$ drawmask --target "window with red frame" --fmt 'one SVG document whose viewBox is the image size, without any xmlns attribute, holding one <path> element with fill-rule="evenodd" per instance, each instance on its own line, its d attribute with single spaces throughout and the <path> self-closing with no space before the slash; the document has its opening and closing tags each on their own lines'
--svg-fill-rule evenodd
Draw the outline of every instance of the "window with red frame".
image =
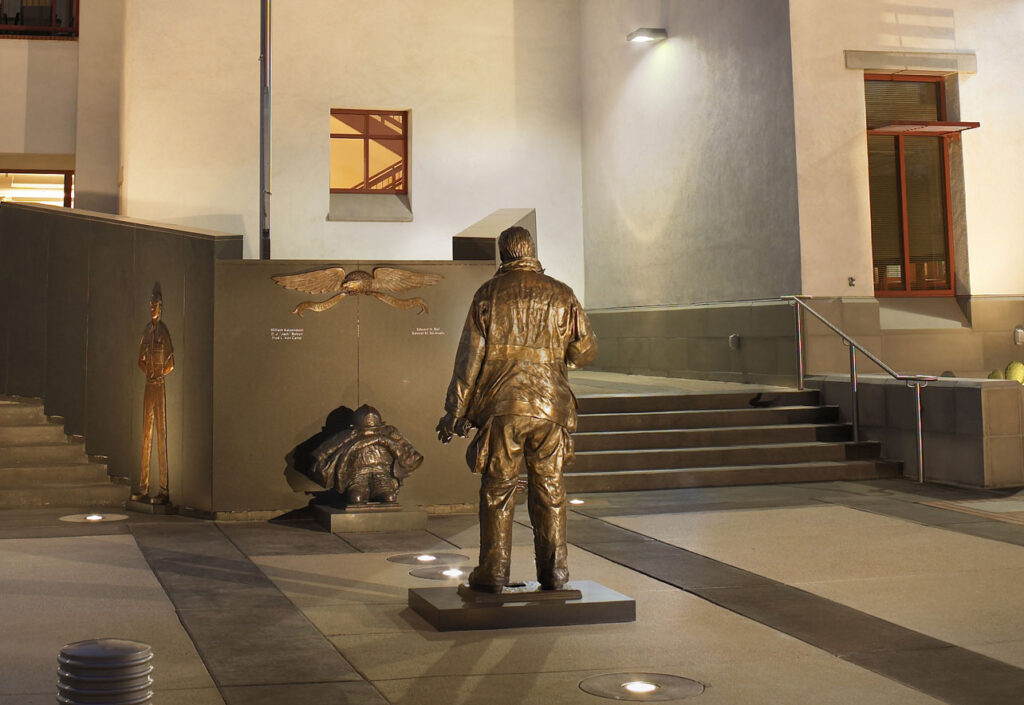
<svg viewBox="0 0 1024 705">
<path fill-rule="evenodd" d="M 332 109 L 330 117 L 330 193 L 342 193 L 408 194 L 408 111 Z"/>
<path fill-rule="evenodd" d="M 955 293 L 953 261 L 949 142 L 979 123 L 946 122 L 943 76 L 867 75 L 865 79 L 874 287 L 878 296 L 951 295 Z"/>
</svg>

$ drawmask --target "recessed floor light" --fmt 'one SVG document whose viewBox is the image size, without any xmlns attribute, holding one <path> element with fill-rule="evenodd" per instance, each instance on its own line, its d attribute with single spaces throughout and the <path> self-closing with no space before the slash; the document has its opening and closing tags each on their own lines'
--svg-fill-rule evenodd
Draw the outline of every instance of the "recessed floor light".
<svg viewBox="0 0 1024 705">
<path fill-rule="evenodd" d="M 652 673 L 610 673 L 589 677 L 580 681 L 579 688 L 587 693 L 612 700 L 646 702 L 681 700 L 698 696 L 704 692 L 706 686 L 698 681 L 673 675 Z"/>
<path fill-rule="evenodd" d="M 67 515 L 59 517 L 60 521 L 75 523 L 100 523 L 120 521 L 128 519 L 128 516 L 123 514 L 109 513 L 102 514 L 95 512 L 85 514 L 81 514 Z"/>
<path fill-rule="evenodd" d="M 431 565 L 413 569 L 408 573 L 414 577 L 432 580 L 445 581 L 461 580 L 467 577 L 473 566 L 463 565 L 454 566 L 450 565 Z"/>
<path fill-rule="evenodd" d="M 584 500 L 576 498 L 569 500 L 569 504 L 576 505 L 582 505 L 586 502 Z"/>
<path fill-rule="evenodd" d="M 430 553 L 421 552 L 415 553 L 396 554 L 386 557 L 389 562 L 409 565 L 428 566 L 436 566 L 441 565 L 448 567 L 459 565 L 470 560 L 468 556 L 462 554 L 441 552 Z"/>
</svg>

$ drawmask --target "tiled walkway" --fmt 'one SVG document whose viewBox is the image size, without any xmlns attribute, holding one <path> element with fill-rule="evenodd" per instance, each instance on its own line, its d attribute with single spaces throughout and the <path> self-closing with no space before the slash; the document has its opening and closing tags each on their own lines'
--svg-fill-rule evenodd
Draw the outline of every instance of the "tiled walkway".
<svg viewBox="0 0 1024 705">
<path fill-rule="evenodd" d="M 426 532 L 337 536 L 323 532 L 302 512 L 272 523 L 212 523 L 180 518 L 146 518 L 96 525 L 61 523 L 55 510 L 0 512 L 0 703 L 53 703 L 55 657 L 62 643 L 101 635 L 131 638 L 154 644 L 161 705 L 333 703 L 601 703 L 576 687 L 585 676 L 612 671 L 643 671 L 675 674 L 702 681 L 708 689 L 692 702 L 736 705 L 778 703 L 1001 705 L 1020 702 L 1024 679 L 1024 526 L 923 504 L 991 499 L 993 495 L 917 485 L 904 480 L 588 495 L 572 514 L 570 566 L 574 577 L 595 580 L 637 599 L 637 623 L 492 632 L 436 633 L 405 606 L 407 587 L 443 584 L 409 576 L 410 567 L 385 560 L 395 552 L 442 551 L 467 557 L 454 562 L 467 567 L 475 558 L 476 520 L 468 515 L 434 516 Z M 531 574 L 530 531 L 518 525 L 513 575 Z"/>
</svg>

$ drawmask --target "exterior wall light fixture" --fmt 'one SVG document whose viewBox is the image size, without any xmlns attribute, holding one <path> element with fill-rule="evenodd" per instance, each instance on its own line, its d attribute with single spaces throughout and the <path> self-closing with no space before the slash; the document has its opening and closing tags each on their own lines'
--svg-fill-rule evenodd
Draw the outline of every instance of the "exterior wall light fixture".
<svg viewBox="0 0 1024 705">
<path fill-rule="evenodd" d="M 661 41 L 667 38 L 667 31 L 663 28 L 638 28 L 631 32 L 626 37 L 627 41 L 632 42 L 640 43 Z"/>
</svg>

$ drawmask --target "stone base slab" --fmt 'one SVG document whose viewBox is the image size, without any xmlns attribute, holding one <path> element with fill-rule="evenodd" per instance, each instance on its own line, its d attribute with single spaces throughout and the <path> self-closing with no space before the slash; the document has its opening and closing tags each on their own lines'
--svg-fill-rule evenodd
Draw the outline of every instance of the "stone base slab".
<svg viewBox="0 0 1024 705">
<path fill-rule="evenodd" d="M 144 501 L 132 500 L 128 499 L 125 504 L 125 508 L 130 511 L 146 514 L 157 515 L 173 515 L 178 513 L 178 508 L 174 505 L 170 503 L 156 504 Z"/>
<path fill-rule="evenodd" d="M 315 506 L 314 511 L 317 522 L 333 533 L 356 533 L 408 531 L 425 530 L 427 526 L 427 512 L 422 510 L 410 510 L 392 507 L 347 509 L 327 506 Z"/>
<path fill-rule="evenodd" d="M 582 596 L 578 599 L 554 600 L 521 600 L 506 602 L 476 602 L 464 600 L 454 587 L 409 588 L 408 605 L 438 631 L 476 630 L 625 622 L 636 621 L 635 600 L 592 581 L 572 581 L 565 586 L 566 590 L 578 590 Z"/>
</svg>

